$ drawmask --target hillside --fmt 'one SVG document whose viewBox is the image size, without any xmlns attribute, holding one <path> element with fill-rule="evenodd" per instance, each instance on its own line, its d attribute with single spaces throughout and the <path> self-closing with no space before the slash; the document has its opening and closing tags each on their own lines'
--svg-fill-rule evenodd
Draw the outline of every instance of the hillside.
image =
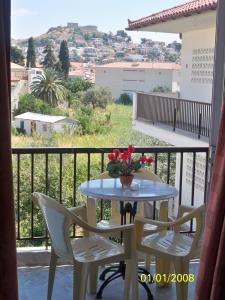
<svg viewBox="0 0 225 300">
<path fill-rule="evenodd" d="M 84 26 L 80 26 L 76 23 L 67 23 L 67 26 L 62 26 L 52 27 L 45 33 L 38 36 L 34 37 L 36 47 L 44 47 L 47 43 L 51 43 L 54 45 L 60 44 L 61 40 L 67 40 L 70 46 L 79 47 L 79 46 L 83 47 L 88 46 L 88 41 L 93 38 L 106 38 L 110 35 L 99 31 L 98 32 L 97 26 L 91 25 Z M 27 39 L 12 39 L 12 43 L 20 47 L 27 47 Z"/>
</svg>

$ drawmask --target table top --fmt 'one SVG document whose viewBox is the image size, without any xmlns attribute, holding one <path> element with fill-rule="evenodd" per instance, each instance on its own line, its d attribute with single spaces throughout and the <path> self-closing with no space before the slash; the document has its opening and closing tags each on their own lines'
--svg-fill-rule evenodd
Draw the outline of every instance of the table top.
<svg viewBox="0 0 225 300">
<path fill-rule="evenodd" d="M 134 179 L 130 189 L 123 189 L 119 179 L 109 178 L 111 179 L 98 179 L 84 182 L 79 186 L 79 191 L 88 196 L 92 197 L 96 199 L 110 200 L 121 201 L 136 201 L 134 202 L 143 201 L 154 201 L 167 199 L 175 197 L 178 193 L 176 187 L 161 182 L 141 179 Z"/>
</svg>

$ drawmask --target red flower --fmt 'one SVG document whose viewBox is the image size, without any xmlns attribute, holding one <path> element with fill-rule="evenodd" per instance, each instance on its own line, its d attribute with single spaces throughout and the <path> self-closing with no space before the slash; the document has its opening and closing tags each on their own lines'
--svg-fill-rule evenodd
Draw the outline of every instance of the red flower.
<svg viewBox="0 0 225 300">
<path fill-rule="evenodd" d="M 108 154 L 108 159 L 111 161 L 115 159 L 115 155 L 113 153 L 109 153 L 111 154 Z"/>
<path fill-rule="evenodd" d="M 120 150 L 118 149 L 113 149 L 113 152 L 117 158 L 120 154 Z"/>
<path fill-rule="evenodd" d="M 127 151 L 124 151 L 124 153 L 127 157 L 127 159 L 131 158 L 131 151 L 130 153 L 127 149 Z"/>
<path fill-rule="evenodd" d="M 150 156 L 151 157 L 147 157 L 146 160 L 147 163 L 150 164 L 154 162 L 154 159 Z"/>
<path fill-rule="evenodd" d="M 121 153 L 120 155 L 120 159 L 125 160 L 129 159 L 128 158 L 127 154 L 125 153 Z"/>
<path fill-rule="evenodd" d="M 140 158 L 140 162 L 145 163 L 147 158 L 145 157 L 147 156 L 143 156 L 141 157 Z"/>
<path fill-rule="evenodd" d="M 133 145 L 129 145 L 128 147 L 128 151 L 131 153 L 133 153 L 135 151 L 135 147 Z"/>
</svg>

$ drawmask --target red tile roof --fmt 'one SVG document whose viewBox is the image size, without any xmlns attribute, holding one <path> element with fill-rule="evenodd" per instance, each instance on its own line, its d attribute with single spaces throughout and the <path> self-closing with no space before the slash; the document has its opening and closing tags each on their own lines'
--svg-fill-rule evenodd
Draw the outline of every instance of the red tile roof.
<svg viewBox="0 0 225 300">
<path fill-rule="evenodd" d="M 130 30 L 134 30 L 148 25 L 155 24 L 181 17 L 190 15 L 204 11 L 214 9 L 216 9 L 217 5 L 217 0 L 194 0 L 184 4 L 176 6 L 172 8 L 168 9 L 162 11 L 137 20 L 132 21 L 128 19 L 128 29 Z"/>
</svg>

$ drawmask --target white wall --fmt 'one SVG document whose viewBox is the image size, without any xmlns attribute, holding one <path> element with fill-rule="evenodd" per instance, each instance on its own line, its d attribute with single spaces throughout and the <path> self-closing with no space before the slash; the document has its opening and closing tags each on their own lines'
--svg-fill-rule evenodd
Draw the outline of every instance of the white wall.
<svg viewBox="0 0 225 300">
<path fill-rule="evenodd" d="M 111 90 L 114 98 L 117 99 L 123 93 L 132 93 L 137 91 L 142 92 L 151 93 L 154 88 L 158 86 L 165 86 L 174 91 L 178 85 L 179 77 L 179 71 L 171 70 L 149 69 L 141 69 L 136 68 L 134 69 L 130 69 L 102 67 L 96 67 L 96 75 L 95 82 L 96 86 L 107 87 Z M 175 83 L 172 81 L 175 80 Z"/>
<path fill-rule="evenodd" d="M 18 108 L 18 104 L 20 95 L 22 95 L 26 93 L 28 93 L 28 81 L 26 80 L 19 80 L 14 87 L 11 87 L 11 110 L 12 112 Z"/>
<path fill-rule="evenodd" d="M 214 58 L 215 36 L 215 28 L 208 28 L 204 30 L 193 31 L 189 32 L 184 32 L 182 35 L 182 42 L 181 65 L 181 75 L 180 92 L 180 96 L 182 99 L 195 100 L 210 103 L 212 95 L 212 83 Z"/>
<path fill-rule="evenodd" d="M 73 124 L 65 123 L 66 122 L 59 123 L 55 123 L 53 124 L 44 122 L 36 121 L 35 120 L 36 126 L 36 132 L 43 133 L 48 133 L 52 131 L 62 132 L 67 127 L 72 128 Z M 30 136 L 31 134 L 31 122 L 33 121 L 20 119 L 15 119 L 15 121 L 14 123 L 16 128 L 21 128 L 21 121 L 24 121 L 24 128 L 25 130 L 27 135 Z M 44 130 L 44 126 L 47 130 L 47 131 Z"/>
</svg>

